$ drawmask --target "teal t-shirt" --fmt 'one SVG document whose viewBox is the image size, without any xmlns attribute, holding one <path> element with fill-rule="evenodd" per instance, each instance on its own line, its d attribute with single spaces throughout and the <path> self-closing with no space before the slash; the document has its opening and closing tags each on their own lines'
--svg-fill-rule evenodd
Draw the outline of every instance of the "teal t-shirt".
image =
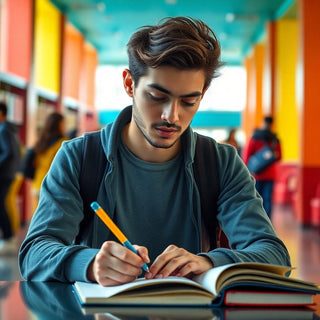
<svg viewBox="0 0 320 320">
<path fill-rule="evenodd" d="M 191 212 L 190 199 L 186 199 L 188 194 L 183 156 L 180 154 L 175 158 L 167 162 L 161 163 L 152 163 L 144 161 L 134 156 L 122 142 L 119 151 L 119 181 L 116 192 L 116 206 L 114 218 L 115 222 L 132 243 L 148 247 L 151 262 L 171 244 L 182 247 L 190 252 L 197 253 L 200 251 L 199 238 L 195 222 Z M 156 226 L 157 232 L 154 232 Z"/>
</svg>

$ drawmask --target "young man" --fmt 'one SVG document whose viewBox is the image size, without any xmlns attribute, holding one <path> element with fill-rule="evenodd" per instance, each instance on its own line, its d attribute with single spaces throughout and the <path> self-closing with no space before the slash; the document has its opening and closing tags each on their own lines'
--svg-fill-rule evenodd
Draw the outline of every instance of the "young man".
<svg viewBox="0 0 320 320">
<path fill-rule="evenodd" d="M 12 183 L 19 168 L 20 162 L 20 144 L 18 134 L 18 128 L 12 123 L 7 120 L 7 113 L 8 109 L 6 103 L 0 101 L 0 228 L 2 233 L 2 237 L 0 241 L 0 254 L 17 253 L 18 247 L 17 239 L 14 236 L 9 216 L 7 211 L 5 202 L 11 183 Z"/>
<path fill-rule="evenodd" d="M 145 277 L 190 276 L 204 272 L 213 267 L 229 263 L 244 261 L 256 261 L 286 265 L 290 265 L 288 253 L 283 243 L 277 237 L 263 208 L 261 199 L 256 193 L 253 179 L 233 147 L 212 142 L 216 150 L 220 181 L 216 181 L 220 188 L 218 203 L 218 219 L 228 238 L 231 248 L 209 248 L 207 238 L 215 234 L 216 230 L 207 230 L 200 218 L 200 199 L 192 168 L 197 136 L 189 126 L 207 89 L 219 66 L 220 48 L 213 31 L 201 21 L 180 17 L 163 20 L 159 25 L 145 27 L 134 33 L 128 44 L 129 66 L 123 73 L 124 90 L 133 99 L 133 105 L 124 109 L 115 121 L 102 129 L 100 134 L 103 150 L 108 160 L 96 200 L 101 205 L 127 237 L 134 243 L 139 255 L 135 254 L 120 244 L 102 222 L 95 215 L 93 224 L 87 224 L 79 235 L 79 227 L 83 217 L 83 199 L 79 191 L 79 178 L 82 167 L 84 137 L 80 137 L 64 144 L 58 153 L 42 186 L 39 205 L 34 215 L 26 238 L 21 248 L 19 262 L 23 277 L 30 280 L 95 281 L 105 286 L 120 284 L 132 281 L 142 273 L 141 266 L 149 262 L 149 271 Z"/>
</svg>

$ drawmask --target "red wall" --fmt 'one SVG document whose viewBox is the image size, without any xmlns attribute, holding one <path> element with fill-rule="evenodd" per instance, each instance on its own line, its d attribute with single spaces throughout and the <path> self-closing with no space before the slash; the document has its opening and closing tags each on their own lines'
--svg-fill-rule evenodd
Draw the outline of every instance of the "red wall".
<svg viewBox="0 0 320 320">
<path fill-rule="evenodd" d="M 7 66 L 7 72 L 19 76 L 28 81 L 30 77 L 31 58 L 32 42 L 32 8 L 33 0 L 10 0 L 8 3 L 8 43 Z"/>
</svg>

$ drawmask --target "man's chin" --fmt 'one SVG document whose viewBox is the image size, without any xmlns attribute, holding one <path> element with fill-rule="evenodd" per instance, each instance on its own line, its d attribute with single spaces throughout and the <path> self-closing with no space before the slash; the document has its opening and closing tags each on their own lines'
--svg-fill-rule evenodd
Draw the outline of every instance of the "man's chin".
<svg viewBox="0 0 320 320">
<path fill-rule="evenodd" d="M 166 139 L 158 139 L 157 141 L 153 139 L 154 140 L 148 139 L 147 139 L 150 144 L 155 148 L 162 149 L 169 149 L 175 145 L 177 141 L 178 140 Z"/>
</svg>

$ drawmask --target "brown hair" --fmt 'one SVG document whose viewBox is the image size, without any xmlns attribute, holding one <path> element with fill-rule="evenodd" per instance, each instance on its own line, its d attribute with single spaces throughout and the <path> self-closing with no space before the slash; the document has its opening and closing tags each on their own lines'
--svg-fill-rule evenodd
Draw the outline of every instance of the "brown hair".
<svg viewBox="0 0 320 320">
<path fill-rule="evenodd" d="M 40 132 L 39 137 L 36 143 L 34 148 L 36 153 L 40 153 L 45 151 L 50 145 L 58 139 L 62 137 L 63 137 L 63 132 L 61 132 L 61 123 L 64 119 L 63 115 L 55 112 L 50 114 L 47 118 L 43 127 Z"/>
<path fill-rule="evenodd" d="M 140 77 L 146 74 L 148 67 L 155 68 L 162 66 L 170 66 L 181 70 L 192 69 L 201 69 L 205 71 L 205 87 L 208 86 L 213 78 L 218 76 L 217 70 L 223 63 L 219 62 L 220 54 L 220 45 L 213 31 L 202 21 L 185 17 L 177 17 L 173 18 L 166 18 L 162 20 L 156 26 L 145 26 L 140 28 L 137 32 L 133 34 L 128 43 L 127 48 L 129 59 L 129 69 L 137 86 Z"/>
</svg>

